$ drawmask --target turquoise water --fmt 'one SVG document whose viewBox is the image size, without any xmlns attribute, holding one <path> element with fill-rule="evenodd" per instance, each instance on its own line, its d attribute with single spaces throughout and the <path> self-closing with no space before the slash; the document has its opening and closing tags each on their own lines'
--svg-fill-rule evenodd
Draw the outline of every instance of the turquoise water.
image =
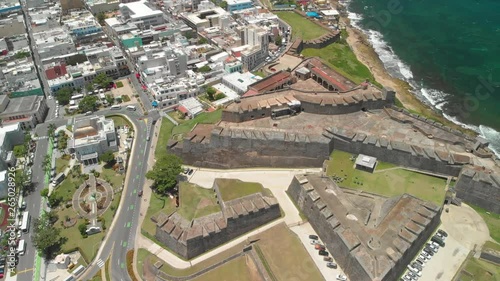
<svg viewBox="0 0 500 281">
<path fill-rule="evenodd" d="M 456 122 L 466 124 L 488 138 L 496 151 L 500 153 L 500 78 L 500 1 L 496 0 L 431 0 L 410 1 L 396 0 L 352 0 L 348 7 L 353 24 L 366 32 L 386 67 L 393 76 L 407 80 L 415 87 L 415 94 L 436 108 L 442 110 L 445 115 Z"/>
</svg>

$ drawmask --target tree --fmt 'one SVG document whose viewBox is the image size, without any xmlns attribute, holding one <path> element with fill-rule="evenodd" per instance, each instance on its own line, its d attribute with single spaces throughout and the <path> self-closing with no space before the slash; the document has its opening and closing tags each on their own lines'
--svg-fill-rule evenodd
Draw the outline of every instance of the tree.
<svg viewBox="0 0 500 281">
<path fill-rule="evenodd" d="M 201 36 L 198 40 L 198 45 L 207 44 L 208 42 L 208 40 L 206 38 L 202 37 Z"/>
<path fill-rule="evenodd" d="M 71 88 L 67 87 L 60 89 L 56 92 L 56 99 L 62 107 L 63 106 L 69 104 L 70 99 L 73 91 Z"/>
<path fill-rule="evenodd" d="M 110 84 L 112 82 L 111 78 L 110 78 L 104 73 L 100 73 L 94 78 L 93 83 L 98 85 L 103 88 L 107 88 Z"/>
<path fill-rule="evenodd" d="M 47 130 L 49 138 L 50 137 L 54 137 L 54 135 L 56 127 L 55 125 L 51 123 L 51 124 L 48 125 L 48 130 Z"/>
<path fill-rule="evenodd" d="M 113 162 L 114 162 L 115 158 L 113 152 L 109 150 L 100 155 L 99 158 L 100 161 L 105 162 L 109 165 L 110 164 Z"/>
<path fill-rule="evenodd" d="M 277 37 L 276 35 L 275 41 L 275 45 L 280 46 L 282 45 L 282 37 L 278 35 Z"/>
<path fill-rule="evenodd" d="M 108 94 L 105 96 L 106 101 L 111 105 L 115 104 L 114 103 L 114 97 L 112 95 Z"/>
<path fill-rule="evenodd" d="M 215 99 L 215 95 L 217 91 L 216 89 L 210 86 L 211 87 L 208 87 L 206 91 L 207 93 L 208 98 L 211 102 L 212 101 Z"/>
<path fill-rule="evenodd" d="M 97 15 L 97 19 L 100 25 L 104 26 L 105 24 L 105 22 L 106 16 L 104 12 L 102 12 Z"/>
<path fill-rule="evenodd" d="M 65 242 L 65 238 L 60 235 L 60 229 L 55 227 L 51 221 L 51 216 L 46 212 L 39 218 L 35 218 L 33 224 L 34 228 L 34 232 L 32 237 L 32 241 L 36 249 L 41 253 L 44 258 L 48 259 L 52 259 L 59 252 L 61 245 Z"/>
<path fill-rule="evenodd" d="M 211 68 L 207 65 L 206 65 L 202 67 L 197 70 L 202 73 L 206 73 L 211 71 Z"/>
<path fill-rule="evenodd" d="M 49 189 L 47 188 L 45 188 L 41 190 L 40 193 L 42 197 L 47 197 L 49 192 Z"/>
<path fill-rule="evenodd" d="M 89 237 L 88 236 L 88 235 L 86 231 L 87 229 L 86 223 L 81 223 L 80 225 L 79 223 L 78 229 L 83 238 Z"/>
<path fill-rule="evenodd" d="M 226 1 L 223 1 L 219 3 L 219 6 L 224 9 L 227 10 L 227 7 L 228 5 Z"/>
<path fill-rule="evenodd" d="M 86 90 L 90 92 L 93 92 L 94 90 L 94 88 L 92 84 L 87 84 L 86 86 Z"/>
<path fill-rule="evenodd" d="M 95 96 L 85 96 L 80 102 L 78 106 L 80 111 L 82 112 L 86 112 L 91 111 L 93 112 L 97 110 L 97 104 L 98 98 Z"/>
<path fill-rule="evenodd" d="M 145 177 L 154 181 L 153 186 L 157 193 L 164 195 L 177 184 L 177 176 L 181 173 L 182 169 L 182 160 L 178 157 L 172 154 L 167 154 L 160 156 L 154 165 L 152 170 L 148 171 Z"/>
<path fill-rule="evenodd" d="M 46 173 L 47 172 L 50 171 L 52 165 L 52 161 L 51 156 L 47 155 L 45 155 L 42 163 L 42 167 Z"/>
</svg>

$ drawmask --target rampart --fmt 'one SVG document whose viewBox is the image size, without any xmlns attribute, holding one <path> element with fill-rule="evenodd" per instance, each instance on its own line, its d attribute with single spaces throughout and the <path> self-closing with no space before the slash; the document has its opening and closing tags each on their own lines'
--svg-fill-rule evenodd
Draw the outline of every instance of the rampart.
<svg viewBox="0 0 500 281">
<path fill-rule="evenodd" d="M 334 149 L 340 150 L 355 154 L 364 154 L 373 156 L 382 161 L 426 171 L 448 175 L 457 176 L 464 165 L 470 164 L 471 160 L 469 156 L 450 152 L 446 150 L 441 150 L 428 147 L 424 148 L 399 141 L 391 140 L 387 138 L 349 131 L 332 127 L 325 130 L 324 136 L 329 136 L 332 140 Z"/>
<path fill-rule="evenodd" d="M 169 216 L 161 213 L 156 219 L 156 233 L 155 238 L 179 255 L 186 259 L 190 259 L 204 253 L 225 243 L 237 237 L 277 218 L 281 216 L 279 205 L 274 197 L 263 196 L 261 193 L 257 193 L 227 202 L 226 201 L 221 212 L 219 212 L 189 221 L 185 219 L 176 212 Z"/>
<path fill-rule="evenodd" d="M 500 213 L 500 177 L 498 174 L 494 174 L 489 171 L 478 170 L 470 168 L 463 169 L 455 186 L 456 196 L 467 202 L 481 207 L 491 212 Z"/>
<path fill-rule="evenodd" d="M 349 280 L 364 281 L 378 280 L 383 281 L 395 281 L 405 270 L 406 266 L 420 249 L 421 245 L 427 240 L 438 225 L 441 211 L 439 207 L 406 194 L 399 197 L 388 199 L 370 195 L 360 195 L 356 192 L 346 193 L 341 189 L 329 178 L 323 178 L 318 174 L 310 175 L 297 175 L 292 181 L 287 192 L 298 207 L 304 214 L 314 229 L 320 236 L 326 247 L 349 278 Z M 377 206 L 367 210 L 366 205 Z M 384 200 L 378 203 L 369 203 L 377 200 Z M 366 203 L 358 205 L 361 200 Z"/>
<path fill-rule="evenodd" d="M 317 167 L 322 165 L 323 161 L 327 159 L 330 153 L 329 140 L 321 135 L 312 135 L 288 132 L 284 130 L 259 128 L 228 128 L 215 126 L 208 135 L 204 136 L 200 126 L 200 130 L 195 129 L 181 142 L 171 143 L 169 148 L 171 152 L 183 158 L 184 162 L 191 165 L 215 168 L 239 168 L 260 166 L 265 167 Z"/>
</svg>

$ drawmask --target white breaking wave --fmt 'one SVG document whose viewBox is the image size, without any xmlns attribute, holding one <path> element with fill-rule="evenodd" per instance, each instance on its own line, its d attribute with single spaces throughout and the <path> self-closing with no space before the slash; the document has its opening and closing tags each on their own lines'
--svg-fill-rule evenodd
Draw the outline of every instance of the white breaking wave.
<svg viewBox="0 0 500 281">
<path fill-rule="evenodd" d="M 363 18 L 361 15 L 348 11 L 348 16 L 352 26 L 360 30 L 366 35 L 374 50 L 376 52 L 389 74 L 396 78 L 406 81 L 414 88 L 412 92 L 423 102 L 441 111 L 444 117 L 454 123 L 464 128 L 473 130 L 475 131 L 490 142 L 489 148 L 500 158 L 500 133 L 492 128 L 482 125 L 476 126 L 460 122 L 456 117 L 448 115 L 442 111 L 443 106 L 447 103 L 446 98 L 449 95 L 439 90 L 426 88 L 420 85 L 413 80 L 414 76 L 409 66 L 402 61 L 384 39 L 380 32 L 373 30 L 364 30 L 359 24 Z M 349 8 L 350 0 L 340 2 Z"/>
</svg>

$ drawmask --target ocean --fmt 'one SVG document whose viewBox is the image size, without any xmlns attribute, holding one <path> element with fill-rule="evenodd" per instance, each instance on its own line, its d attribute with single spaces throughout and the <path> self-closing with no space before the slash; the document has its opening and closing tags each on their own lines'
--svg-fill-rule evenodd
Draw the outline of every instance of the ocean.
<svg viewBox="0 0 500 281">
<path fill-rule="evenodd" d="M 474 130 L 490 141 L 490 147 L 500 158 L 500 0 L 350 0 L 344 3 L 348 8 L 351 24 L 365 32 L 384 65 L 391 75 L 406 81 L 413 86 L 415 95 L 424 102 L 442 112 L 445 117 L 458 124 Z"/>
</svg>

